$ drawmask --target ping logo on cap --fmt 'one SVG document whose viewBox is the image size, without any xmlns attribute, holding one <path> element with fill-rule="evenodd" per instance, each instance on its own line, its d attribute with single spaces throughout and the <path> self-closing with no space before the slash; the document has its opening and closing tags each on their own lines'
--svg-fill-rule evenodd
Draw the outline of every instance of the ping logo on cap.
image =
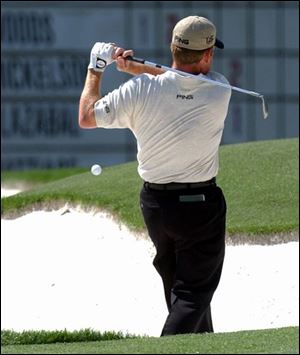
<svg viewBox="0 0 300 355">
<path fill-rule="evenodd" d="M 175 36 L 175 41 L 177 41 L 179 43 L 187 45 L 189 44 L 189 40 L 187 39 L 183 39 L 176 35 Z"/>
</svg>

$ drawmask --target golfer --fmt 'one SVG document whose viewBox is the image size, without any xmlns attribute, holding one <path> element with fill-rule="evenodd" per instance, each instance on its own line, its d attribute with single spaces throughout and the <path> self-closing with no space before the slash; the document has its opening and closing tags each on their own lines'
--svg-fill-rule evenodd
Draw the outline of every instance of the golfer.
<svg viewBox="0 0 300 355">
<path fill-rule="evenodd" d="M 217 185 L 216 178 L 218 171 L 218 152 L 232 90 L 199 80 L 197 76 L 204 76 L 212 80 L 228 84 L 225 77 L 211 70 L 214 54 L 214 47 L 223 48 L 223 43 L 216 38 L 216 29 L 213 23 L 204 17 L 190 16 L 179 21 L 173 29 L 171 48 L 173 68 L 186 72 L 186 76 L 126 60 L 126 57 L 133 55 L 133 51 L 124 49 L 110 43 L 97 42 L 91 50 L 90 59 L 86 80 L 79 104 L 79 125 L 83 128 L 130 128 L 137 140 L 138 173 L 144 182 L 140 197 L 140 206 L 149 235 L 156 248 L 156 254 L 153 263 L 163 282 L 166 302 L 169 313 L 162 330 L 161 336 L 188 333 L 213 332 L 213 328 L 210 304 L 220 280 L 225 252 L 225 235 L 226 203 L 221 188 Z M 101 94 L 101 81 L 105 68 L 115 60 L 118 69 L 136 76 L 102 98 Z"/>
</svg>

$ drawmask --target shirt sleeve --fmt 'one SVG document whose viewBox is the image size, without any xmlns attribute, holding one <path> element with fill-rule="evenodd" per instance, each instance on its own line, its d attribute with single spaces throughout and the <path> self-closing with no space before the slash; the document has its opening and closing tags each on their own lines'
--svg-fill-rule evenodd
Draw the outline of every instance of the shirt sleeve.
<svg viewBox="0 0 300 355">
<path fill-rule="evenodd" d="M 109 93 L 99 100 L 94 104 L 94 112 L 97 126 L 104 128 L 127 128 L 132 129 L 134 125 L 134 113 L 136 109 L 136 105 L 138 92 L 138 82 L 133 78 L 120 86 L 119 88 Z"/>
</svg>

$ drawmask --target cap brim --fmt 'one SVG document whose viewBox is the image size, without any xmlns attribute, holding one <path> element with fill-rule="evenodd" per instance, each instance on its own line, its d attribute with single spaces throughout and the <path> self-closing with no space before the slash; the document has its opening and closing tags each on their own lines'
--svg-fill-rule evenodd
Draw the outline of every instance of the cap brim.
<svg viewBox="0 0 300 355">
<path fill-rule="evenodd" d="M 224 47 L 224 46 L 223 42 L 218 39 L 216 39 L 215 44 L 214 46 L 218 48 L 223 49 Z"/>
</svg>

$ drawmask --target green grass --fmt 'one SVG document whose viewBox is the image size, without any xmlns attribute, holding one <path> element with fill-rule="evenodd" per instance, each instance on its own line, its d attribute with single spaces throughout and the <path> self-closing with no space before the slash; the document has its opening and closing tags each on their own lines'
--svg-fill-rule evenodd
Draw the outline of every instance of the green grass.
<svg viewBox="0 0 300 355">
<path fill-rule="evenodd" d="M 105 341 L 82 342 L 45 344 L 23 345 L 9 345 L 1 347 L 1 354 L 98 354 L 186 354 L 295 354 L 299 353 L 298 340 L 299 327 L 288 327 L 285 328 L 228 333 L 206 334 L 194 334 L 180 335 L 156 338 L 154 337 L 141 337 L 134 339 L 109 340 Z"/>
<path fill-rule="evenodd" d="M 1 181 L 7 184 L 12 186 L 17 184 L 20 182 L 26 185 L 33 186 L 33 185 L 45 183 L 61 179 L 66 177 L 85 172 L 87 170 L 84 168 L 62 168 L 60 169 L 36 169 L 24 171 L 9 171 L 1 172 Z"/>
<path fill-rule="evenodd" d="M 237 145 L 223 146 L 220 157 L 220 169 L 218 182 L 222 186 L 228 202 L 228 231 L 234 233 L 274 233 L 298 230 L 299 224 L 299 139 L 294 139 L 267 141 Z"/>
<path fill-rule="evenodd" d="M 298 230 L 299 211 L 298 207 L 299 165 L 299 144 L 298 139 L 287 139 L 285 140 L 264 141 L 224 146 L 220 147 L 220 168 L 217 180 L 223 190 L 227 200 L 228 211 L 227 220 L 227 234 L 269 234 L 294 231 Z M 18 172 L 1 175 L 1 180 L 4 185 L 17 180 L 35 183 L 35 187 L 17 195 L 1 199 L 1 214 L 14 213 L 27 210 L 39 203 L 51 205 L 54 201 L 60 201 L 105 209 L 115 215 L 132 229 L 138 231 L 145 229 L 139 207 L 139 194 L 142 182 L 137 172 L 137 162 L 124 164 L 105 168 L 100 176 L 93 176 L 89 171 L 82 173 L 71 169 L 37 172 L 32 171 L 24 173 Z"/>
</svg>

